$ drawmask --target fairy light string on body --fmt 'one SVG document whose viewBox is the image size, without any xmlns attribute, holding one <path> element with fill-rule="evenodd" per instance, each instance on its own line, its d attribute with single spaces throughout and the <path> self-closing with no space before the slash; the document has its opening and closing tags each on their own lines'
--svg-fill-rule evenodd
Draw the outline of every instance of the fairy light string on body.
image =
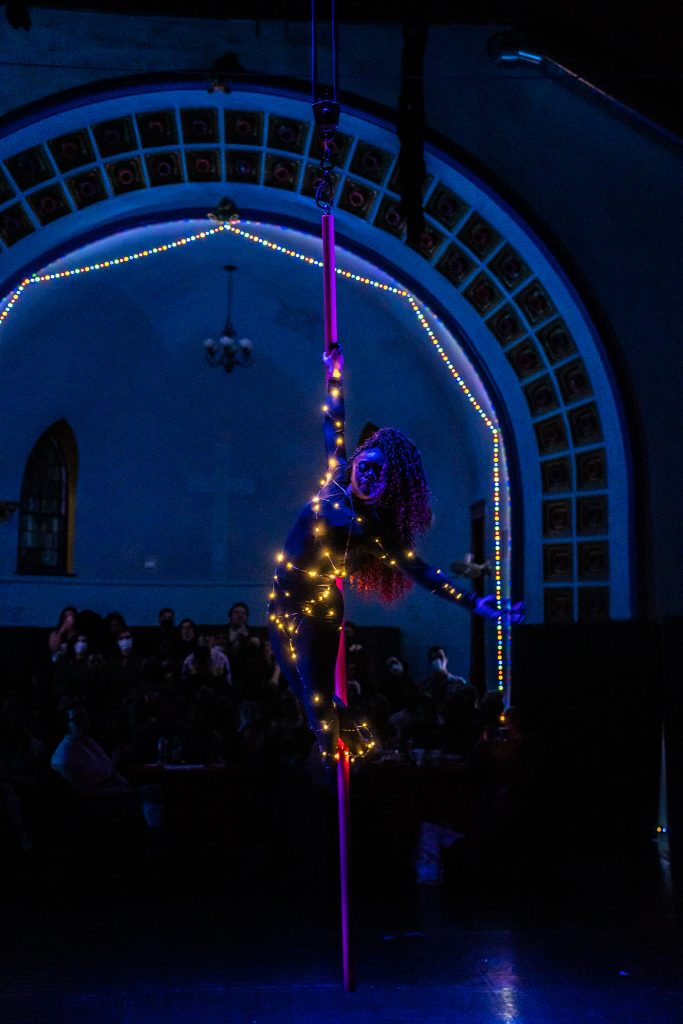
<svg viewBox="0 0 683 1024">
<path fill-rule="evenodd" d="M 225 222 L 163 243 L 147 246 L 138 250 L 60 270 L 45 270 L 24 278 L 9 296 L 0 311 L 0 326 L 8 326 L 12 316 L 35 286 L 49 287 L 59 283 L 82 280 L 98 272 L 116 273 L 132 266 L 140 266 L 143 261 L 170 256 L 192 245 L 205 243 L 226 232 L 230 235 L 282 258 L 291 259 L 314 270 L 322 269 L 323 261 L 292 246 L 275 241 L 259 232 L 257 223 L 243 222 Z M 503 446 L 499 428 L 466 381 L 438 334 L 426 311 L 411 292 L 406 289 L 341 266 L 334 266 L 335 276 L 358 286 L 383 292 L 409 305 L 421 330 L 426 334 L 440 363 L 449 374 L 460 392 L 486 427 L 492 442 L 492 462 L 491 467 L 493 522 L 493 546 L 492 573 L 496 598 L 503 607 L 505 563 L 510 551 L 503 548 L 503 524 L 504 506 L 508 499 L 505 479 L 503 475 Z M 509 626 L 505 616 L 496 622 L 496 673 L 498 688 L 503 691 L 506 687 L 510 671 Z"/>
</svg>

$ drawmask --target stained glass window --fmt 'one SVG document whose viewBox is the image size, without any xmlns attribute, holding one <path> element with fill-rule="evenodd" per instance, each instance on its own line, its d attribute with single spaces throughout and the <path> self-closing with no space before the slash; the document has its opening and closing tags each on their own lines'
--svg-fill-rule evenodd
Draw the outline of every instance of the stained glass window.
<svg viewBox="0 0 683 1024">
<path fill-rule="evenodd" d="M 31 574 L 62 574 L 68 572 L 67 563 L 69 518 L 69 483 L 66 457 L 61 445 L 53 433 L 48 431 L 38 441 L 28 459 L 22 483 L 17 572 Z"/>
</svg>

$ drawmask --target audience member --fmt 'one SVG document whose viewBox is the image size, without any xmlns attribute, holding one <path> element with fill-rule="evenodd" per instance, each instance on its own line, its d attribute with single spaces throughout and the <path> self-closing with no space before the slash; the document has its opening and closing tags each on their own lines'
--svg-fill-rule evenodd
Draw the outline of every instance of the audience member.
<svg viewBox="0 0 683 1024">
<path fill-rule="evenodd" d="M 89 734 L 89 716 L 83 708 L 71 708 L 67 714 L 68 731 L 52 755 L 50 764 L 75 794 L 86 801 L 88 810 L 100 818 L 142 812 L 145 823 L 150 831 L 160 830 L 162 823 L 162 802 L 159 787 L 155 786 L 134 787 L 116 768 L 112 760 L 98 743 Z"/>
<path fill-rule="evenodd" d="M 179 625 L 179 638 L 177 644 L 177 655 L 181 663 L 196 649 L 198 638 L 196 624 L 191 618 L 183 618 Z"/>
<path fill-rule="evenodd" d="M 118 657 L 119 651 L 118 641 L 123 632 L 128 630 L 123 616 L 120 612 L 114 611 L 105 614 L 103 625 L 102 652 L 107 660 L 111 660 Z"/>
<path fill-rule="evenodd" d="M 181 698 L 179 694 L 166 690 L 162 690 L 153 695 L 149 702 L 149 720 L 132 739 L 133 756 L 136 764 L 166 763 L 201 763 L 201 745 L 196 732 L 189 723 L 183 720 L 180 715 Z"/>
<path fill-rule="evenodd" d="M 69 647 L 76 637 L 76 627 L 77 609 L 72 606 L 67 606 L 61 611 L 56 628 L 50 632 L 48 639 L 48 648 L 52 662 L 66 657 Z"/>
<path fill-rule="evenodd" d="M 253 666 L 248 663 L 253 660 L 252 654 L 261 647 L 259 639 L 248 628 L 249 612 L 248 605 L 241 600 L 233 604 L 228 612 L 227 648 L 225 652 L 230 662 L 233 679 L 236 683 L 241 684 L 251 669 L 253 674 Z"/>
<path fill-rule="evenodd" d="M 111 656 L 109 668 L 113 687 L 122 694 L 139 687 L 141 680 L 142 659 L 138 656 L 134 649 L 134 639 L 130 629 L 124 627 L 117 638 L 117 652 Z"/>
<path fill-rule="evenodd" d="M 183 660 L 181 674 L 184 679 L 189 676 L 210 677 L 223 683 L 231 684 L 231 671 L 228 657 L 223 653 L 218 646 L 210 645 L 207 637 L 201 636 L 195 650 Z"/>
<path fill-rule="evenodd" d="M 419 690 L 433 698 L 439 713 L 444 712 L 448 696 L 469 685 L 462 676 L 453 676 L 448 670 L 448 658 L 444 646 L 431 646 L 428 651 L 428 659 L 431 669 L 430 673 L 419 682 Z"/>
</svg>

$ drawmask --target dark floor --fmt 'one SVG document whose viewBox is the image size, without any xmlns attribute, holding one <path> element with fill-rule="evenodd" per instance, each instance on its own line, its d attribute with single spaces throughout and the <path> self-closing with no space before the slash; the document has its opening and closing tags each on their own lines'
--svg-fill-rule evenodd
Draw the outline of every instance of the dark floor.
<svg viewBox="0 0 683 1024">
<path fill-rule="evenodd" d="M 311 899 L 306 878 L 286 877 L 267 885 L 258 871 L 232 867 L 232 881 L 219 872 L 201 874 L 201 859 L 189 869 L 177 863 L 121 880 L 99 872 L 79 885 L 52 872 L 18 871 L 16 886 L 6 886 L 0 985 L 1 1024 L 246 1024 L 335 1021 L 443 1024 L 671 1024 L 683 1020 L 683 984 L 680 935 L 665 872 L 656 857 L 630 871 L 613 871 L 609 858 L 544 889 L 507 891 L 504 869 L 490 886 L 461 884 L 427 887 L 395 879 L 382 893 L 377 880 L 356 898 L 354 940 L 357 989 L 347 995 L 341 985 L 336 898 L 324 884 L 325 898 Z"/>
</svg>

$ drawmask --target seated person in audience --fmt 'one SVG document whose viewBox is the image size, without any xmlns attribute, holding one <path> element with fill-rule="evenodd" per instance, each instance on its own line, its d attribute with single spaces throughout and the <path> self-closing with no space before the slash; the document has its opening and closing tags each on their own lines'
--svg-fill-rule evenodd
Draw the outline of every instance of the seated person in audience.
<svg viewBox="0 0 683 1024">
<path fill-rule="evenodd" d="M 208 686 L 202 685 L 197 690 L 188 712 L 189 722 L 197 734 L 200 746 L 200 761 L 207 765 L 223 765 L 225 761 L 225 744 L 224 737 L 215 729 L 217 699 L 214 690 Z"/>
<path fill-rule="evenodd" d="M 231 681 L 231 671 L 229 659 L 217 646 L 211 645 L 208 637 L 205 635 L 200 637 L 195 650 L 184 659 L 181 672 L 182 678 L 185 679 L 189 676 L 211 677 L 215 680 L 229 685 Z"/>
<path fill-rule="evenodd" d="M 407 662 L 395 655 L 391 655 L 385 661 L 381 667 L 378 677 L 377 686 L 378 693 L 382 694 L 388 701 L 392 714 L 404 707 L 407 699 L 417 691 Z"/>
<path fill-rule="evenodd" d="M 67 606 L 61 611 L 56 628 L 50 632 L 48 639 L 48 648 L 52 662 L 56 662 L 61 658 L 66 658 L 70 646 L 76 639 L 76 627 L 77 609 L 72 606 Z"/>
<path fill-rule="evenodd" d="M 112 653 L 110 659 L 110 671 L 113 685 L 121 695 L 139 687 L 140 683 L 142 660 L 134 651 L 134 640 L 131 630 L 124 626 L 119 633 L 116 642 L 116 654 Z"/>
<path fill-rule="evenodd" d="M 175 653 L 181 663 L 195 650 L 198 641 L 197 628 L 195 622 L 189 618 L 183 618 L 179 625 L 179 635 Z"/>
<path fill-rule="evenodd" d="M 466 686 L 447 696 L 444 717 L 444 749 L 446 753 L 457 754 L 464 757 L 470 757 L 479 736 L 479 715 L 474 687 Z"/>
<path fill-rule="evenodd" d="M 492 690 L 483 695 L 479 703 L 479 725 L 480 735 L 485 739 L 497 739 L 500 727 L 504 724 L 504 701 L 502 693 L 498 690 Z"/>
<path fill-rule="evenodd" d="M 372 693 L 361 701 L 361 713 L 368 722 L 373 734 L 377 737 L 378 743 L 383 750 L 391 746 L 389 742 L 392 732 L 389 722 L 392 710 L 387 697 L 381 692 Z"/>
<path fill-rule="evenodd" d="M 138 811 L 142 812 L 145 823 L 150 831 L 160 829 L 162 822 L 162 806 L 160 789 L 156 786 L 133 787 L 116 768 L 110 757 L 89 734 L 89 717 L 83 708 L 75 707 L 68 710 L 67 723 L 68 731 L 52 755 L 51 766 L 77 795 L 87 800 L 89 808 L 99 815 L 122 814 Z"/>
<path fill-rule="evenodd" d="M 309 727 L 302 702 L 288 688 L 281 694 L 279 714 L 273 717 L 270 728 L 270 735 L 279 749 L 279 757 L 282 762 L 289 765 L 302 763 L 308 758 L 316 737 Z"/>
<path fill-rule="evenodd" d="M 175 629 L 175 612 L 173 608 L 168 607 L 164 607 L 158 610 L 158 625 L 160 629 Z"/>
<path fill-rule="evenodd" d="M 157 653 L 161 662 L 166 658 L 171 658 L 175 657 L 178 651 L 179 636 L 175 621 L 175 610 L 169 607 L 164 607 L 159 610 L 158 615 L 158 625 L 159 629 L 156 641 L 155 653 Z"/>
<path fill-rule="evenodd" d="M 469 685 L 462 676 L 453 676 L 448 670 L 448 659 L 444 646 L 432 646 L 428 652 L 428 658 L 431 668 L 431 672 L 418 683 L 420 692 L 427 694 L 433 698 L 440 714 L 445 710 L 446 701 L 448 696 Z"/>
<path fill-rule="evenodd" d="M 118 657 L 119 653 L 118 640 L 122 633 L 127 630 L 126 622 L 122 614 L 116 611 L 107 613 L 104 618 L 103 625 L 102 648 L 102 652 L 107 660 L 111 660 Z"/>
<path fill-rule="evenodd" d="M 229 658 L 232 670 L 233 678 L 236 682 L 241 682 L 247 670 L 247 663 L 249 659 L 250 649 L 260 648 L 260 640 L 252 634 L 248 627 L 249 611 L 248 605 L 241 600 L 232 605 L 228 612 L 227 648 L 225 652 Z"/>
<path fill-rule="evenodd" d="M 255 700 L 263 706 L 269 705 L 278 692 L 279 676 L 276 672 L 273 662 L 272 650 L 269 645 L 263 644 L 258 638 L 254 637 L 254 643 L 249 645 L 243 664 L 243 674 L 240 684 L 236 687 L 238 700 Z"/>
<path fill-rule="evenodd" d="M 87 660 L 90 647 L 88 635 L 82 632 L 78 632 L 70 649 L 65 657 L 59 659 L 55 664 L 53 679 L 53 691 L 60 704 L 65 700 L 81 699 L 87 688 Z"/>
<path fill-rule="evenodd" d="M 367 687 L 369 676 L 369 657 L 367 648 L 363 641 L 358 628 L 353 622 L 347 620 L 344 624 L 345 647 L 347 671 L 363 688 Z"/>
<path fill-rule="evenodd" d="M 201 763 L 201 745 L 196 732 L 191 725 L 180 717 L 181 696 L 166 689 L 153 695 L 148 704 L 149 720 L 131 739 L 134 760 L 136 764 L 149 764 L 165 761 L 172 763 Z"/>
<path fill-rule="evenodd" d="M 427 750 L 442 750 L 444 741 L 444 730 L 436 702 L 429 694 L 423 693 L 418 698 L 416 704 L 416 716 L 409 733 L 409 739 L 415 748 L 419 748 Z"/>
</svg>

